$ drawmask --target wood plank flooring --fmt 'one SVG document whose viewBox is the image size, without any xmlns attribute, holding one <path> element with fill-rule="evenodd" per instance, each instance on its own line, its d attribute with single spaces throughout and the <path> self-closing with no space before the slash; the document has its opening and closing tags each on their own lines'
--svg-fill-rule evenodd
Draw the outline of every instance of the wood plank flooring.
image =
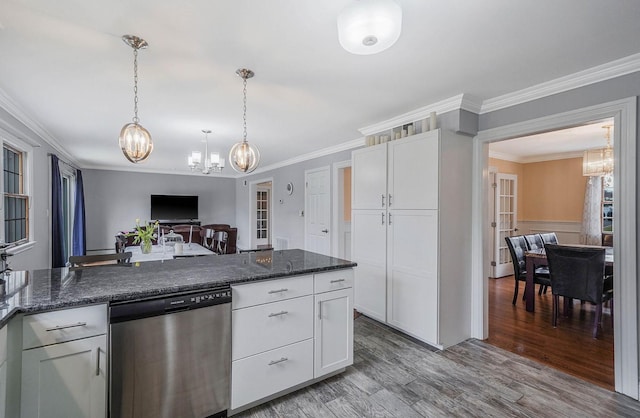
<svg viewBox="0 0 640 418">
<path fill-rule="evenodd" d="M 567 374 L 478 340 L 469 340 L 443 351 L 437 351 L 364 316 L 354 320 L 354 364 L 341 374 L 239 414 L 236 417 L 425 417 L 513 417 L 570 417 L 587 416 L 632 417 L 640 416 L 640 403 Z"/>
<path fill-rule="evenodd" d="M 521 284 L 517 306 L 512 305 L 514 282 L 513 275 L 498 279 L 489 279 L 489 334 L 488 343 L 537 361 L 596 384 L 610 390 L 614 391 L 614 364 L 613 329 L 608 309 L 604 309 L 602 328 L 597 339 L 593 339 L 591 331 L 595 312 L 594 306 L 587 304 L 581 306 L 579 302 L 575 301 L 572 315 L 568 317 L 560 317 L 558 327 L 554 329 L 551 325 L 552 307 L 552 296 L 550 291 L 540 296 L 536 294 L 535 313 L 526 312 L 524 303 L 522 299 L 523 283 Z"/>
</svg>

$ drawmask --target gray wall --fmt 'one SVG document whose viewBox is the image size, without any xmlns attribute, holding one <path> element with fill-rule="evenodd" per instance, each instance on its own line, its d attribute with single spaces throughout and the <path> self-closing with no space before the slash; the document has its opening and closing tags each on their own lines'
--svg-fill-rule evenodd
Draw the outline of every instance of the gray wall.
<svg viewBox="0 0 640 418">
<path fill-rule="evenodd" d="M 114 236 L 118 231 L 131 229 L 138 217 L 142 222 L 150 219 L 150 194 L 199 195 L 199 219 L 203 224 L 214 223 L 235 224 L 236 193 L 235 186 L 236 179 L 216 177 L 155 174 L 99 170 L 82 170 L 84 183 L 87 232 L 87 250 L 114 249 Z"/>
<path fill-rule="evenodd" d="M 326 166 L 330 166 L 334 163 L 351 159 L 351 151 L 343 151 L 337 153 L 298 163 L 277 169 L 243 177 L 236 181 L 236 220 L 238 228 L 238 248 L 249 248 L 251 243 L 250 228 L 250 183 L 269 178 L 273 178 L 272 191 L 272 198 L 274 202 L 274 212 L 272 218 L 272 243 L 275 236 L 289 239 L 289 248 L 304 248 L 304 218 L 299 216 L 299 212 L 304 210 L 304 185 L 305 171 Z M 294 183 L 294 193 L 289 196 L 286 191 L 286 184 L 290 182 Z"/>
</svg>

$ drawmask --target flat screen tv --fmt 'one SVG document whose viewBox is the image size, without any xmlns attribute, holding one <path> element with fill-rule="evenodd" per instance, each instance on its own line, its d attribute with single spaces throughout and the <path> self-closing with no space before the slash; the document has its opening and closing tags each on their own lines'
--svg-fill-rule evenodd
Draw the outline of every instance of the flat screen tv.
<svg viewBox="0 0 640 418">
<path fill-rule="evenodd" d="M 198 219 L 198 196 L 166 195 L 151 195 L 151 219 L 156 220 L 193 220 Z"/>
</svg>

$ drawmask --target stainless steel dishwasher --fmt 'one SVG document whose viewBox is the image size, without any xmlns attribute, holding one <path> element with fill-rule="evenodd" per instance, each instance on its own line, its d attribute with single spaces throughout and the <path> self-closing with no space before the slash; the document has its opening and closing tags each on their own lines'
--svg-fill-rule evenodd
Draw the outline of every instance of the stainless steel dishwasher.
<svg viewBox="0 0 640 418">
<path fill-rule="evenodd" d="M 230 402 L 231 328 L 231 289 L 227 287 L 204 292 L 175 295 L 170 297 L 115 304 L 110 309 L 110 418 L 178 417 L 185 418 L 226 417 Z"/>
</svg>

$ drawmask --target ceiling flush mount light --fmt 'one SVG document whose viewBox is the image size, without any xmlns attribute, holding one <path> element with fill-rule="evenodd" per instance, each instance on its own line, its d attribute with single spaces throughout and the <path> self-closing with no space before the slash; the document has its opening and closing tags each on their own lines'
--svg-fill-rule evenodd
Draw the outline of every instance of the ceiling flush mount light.
<svg viewBox="0 0 640 418">
<path fill-rule="evenodd" d="M 148 43 L 143 39 L 133 35 L 124 35 L 122 38 L 124 42 L 132 48 L 134 52 L 134 113 L 133 122 L 123 126 L 119 136 L 119 144 L 122 151 L 125 156 L 130 162 L 135 163 L 141 162 L 147 159 L 153 150 L 153 142 L 150 134 L 143 126 L 139 124 L 138 111 L 138 87 L 137 60 L 138 50 L 147 48 Z"/>
<path fill-rule="evenodd" d="M 235 73 L 243 79 L 243 140 L 235 144 L 231 149 L 229 155 L 229 160 L 233 169 L 240 173 L 250 173 L 257 168 L 260 158 L 260 154 L 258 148 L 254 145 L 249 144 L 247 141 L 246 105 L 247 99 L 247 79 L 254 77 L 254 72 L 247 69 L 238 69 Z"/>
<path fill-rule="evenodd" d="M 607 130 L 606 137 L 607 143 L 606 148 L 589 150 L 584 151 L 583 160 L 583 176 L 610 176 L 613 172 L 614 163 L 613 150 L 610 141 L 610 135 L 611 125 L 607 125 L 602 127 Z"/>
<path fill-rule="evenodd" d="M 188 166 L 194 171 L 200 168 L 203 174 L 220 173 L 225 166 L 225 159 L 220 157 L 219 153 L 213 152 L 209 155 L 208 148 L 208 136 L 211 132 L 211 130 L 201 130 L 205 135 L 205 158 L 203 163 L 202 160 L 202 156 L 200 152 L 194 151 L 188 158 Z"/>
<path fill-rule="evenodd" d="M 381 52 L 392 46 L 400 37 L 402 22 L 402 10 L 399 4 L 393 0 L 354 0 L 340 12 L 337 21 L 339 42 L 344 49 L 351 53 L 361 55 L 367 55 Z"/>
</svg>

